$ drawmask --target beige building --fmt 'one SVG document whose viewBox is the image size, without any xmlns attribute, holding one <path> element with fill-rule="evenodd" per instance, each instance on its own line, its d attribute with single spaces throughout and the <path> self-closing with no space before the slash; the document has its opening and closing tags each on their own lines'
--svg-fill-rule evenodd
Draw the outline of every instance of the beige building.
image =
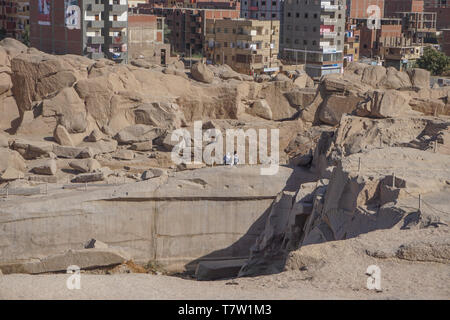
<svg viewBox="0 0 450 320">
<path fill-rule="evenodd" d="M 278 45 L 279 41 L 279 33 L 280 25 L 279 21 L 266 21 L 242 19 L 208 19 L 206 22 L 205 55 L 210 62 L 216 64 L 227 64 L 232 67 L 235 71 L 246 74 L 259 74 L 270 71 L 275 71 L 281 65 L 277 58 L 279 49 Z"/>
</svg>

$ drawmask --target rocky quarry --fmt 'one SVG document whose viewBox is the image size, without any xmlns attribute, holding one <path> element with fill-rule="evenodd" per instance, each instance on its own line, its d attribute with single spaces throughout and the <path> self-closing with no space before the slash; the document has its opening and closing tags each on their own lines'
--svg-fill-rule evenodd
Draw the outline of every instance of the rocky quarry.
<svg viewBox="0 0 450 320">
<path fill-rule="evenodd" d="M 68 265 L 77 265 L 87 272 L 105 271 L 149 272 L 149 266 L 158 266 L 158 272 L 188 276 L 198 280 L 237 279 L 243 283 L 250 277 L 257 280 L 301 274 L 300 286 L 307 282 L 329 290 L 365 288 L 366 269 L 370 264 L 404 272 L 403 280 L 414 274 L 424 291 L 412 295 L 417 298 L 449 297 L 450 255 L 450 87 L 430 88 L 430 73 L 420 68 L 402 72 L 395 69 L 351 63 L 342 74 L 331 74 L 313 80 L 300 70 L 277 75 L 252 77 L 237 73 L 227 66 L 208 66 L 198 63 L 188 71 L 180 61 L 163 68 L 134 59 L 129 65 L 118 65 L 108 60 L 94 60 L 72 55 L 49 55 L 8 38 L 0 41 L 0 230 L 0 284 L 17 273 L 42 274 L 65 272 Z M 193 133 L 195 121 L 202 121 L 203 129 L 219 129 L 224 136 L 227 129 L 279 129 L 279 168 L 275 175 L 261 175 L 260 169 L 267 164 L 260 157 L 256 164 L 243 164 L 231 167 L 217 164 L 194 163 L 177 165 L 170 156 L 176 142 L 171 140 L 172 132 L 181 128 Z M 387 285 L 394 297 L 412 283 L 401 284 L 392 279 Z M 211 143 L 203 140 L 203 148 Z"/>
</svg>

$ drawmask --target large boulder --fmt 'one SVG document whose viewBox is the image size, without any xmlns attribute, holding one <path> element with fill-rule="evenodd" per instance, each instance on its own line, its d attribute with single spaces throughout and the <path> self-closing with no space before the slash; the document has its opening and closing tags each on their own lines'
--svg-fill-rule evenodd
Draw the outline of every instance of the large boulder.
<svg viewBox="0 0 450 320">
<path fill-rule="evenodd" d="M 2 67 L 0 67 L 0 95 L 1 95 L 6 92 L 12 88 L 12 83 L 10 75 L 6 72 L 3 72 Z M 5 69 L 4 71 L 6 71 Z"/>
<path fill-rule="evenodd" d="M 134 111 L 136 124 L 143 124 L 168 129 L 174 129 L 179 128 L 186 125 L 186 121 L 183 113 L 178 105 L 174 103 L 166 102 L 154 102 L 140 105 Z"/>
<path fill-rule="evenodd" d="M 37 274 L 62 271 L 66 272 L 69 266 L 77 266 L 81 269 L 88 269 L 105 267 L 118 265 L 130 259 L 122 250 L 115 248 L 104 248 L 94 249 L 88 248 L 90 249 L 70 250 L 64 253 L 48 256 L 38 261 L 30 261 L 5 264 L 1 265 L 1 270 L 6 274 L 18 273 Z"/>
<path fill-rule="evenodd" d="M 398 91 L 394 90 L 376 90 L 372 92 L 367 94 L 366 100 L 360 103 L 357 108 L 356 114 L 360 116 L 369 116 L 379 118 L 395 117 L 399 116 L 404 115 L 411 112 L 411 108 L 408 104 L 409 100 L 405 95 Z"/>
<path fill-rule="evenodd" d="M 326 97 L 319 109 L 319 118 L 322 123 L 330 125 L 338 125 L 341 119 L 342 115 L 347 113 L 351 113 L 355 110 L 357 106 L 363 99 L 357 96 L 351 95 L 347 96 L 337 95 L 333 95 Z"/>
<path fill-rule="evenodd" d="M 366 84 L 370 85 L 375 86 L 386 76 L 386 70 L 384 67 L 380 66 L 367 66 L 363 71 L 361 81 Z"/>
<path fill-rule="evenodd" d="M 30 166 L 31 171 L 34 173 L 42 175 L 55 175 L 57 171 L 57 165 L 55 160 L 53 159 L 43 159 L 41 160 L 35 160 Z"/>
<path fill-rule="evenodd" d="M 11 147 L 12 149 L 18 151 L 22 157 L 28 160 L 46 157 L 48 157 L 49 153 L 53 152 L 53 144 L 45 141 L 36 141 L 21 139 L 16 139 L 12 142 Z"/>
<path fill-rule="evenodd" d="M 85 131 L 87 126 L 85 105 L 82 99 L 81 100 L 74 88 L 69 87 L 62 90 L 54 97 L 43 101 L 42 110 L 42 115 L 45 117 L 55 117 L 61 125 L 62 125 L 67 129 L 69 133 L 80 133 Z"/>
<path fill-rule="evenodd" d="M 13 168 L 21 172 L 25 172 L 26 168 L 26 165 L 24 160 L 20 154 L 16 151 L 4 148 L 0 148 L 0 173 L 2 173 L 9 168 Z"/>
<path fill-rule="evenodd" d="M 414 68 L 407 71 L 410 78 L 411 82 L 414 87 L 421 88 L 430 88 L 430 72 L 426 70 L 418 68 Z"/>
<path fill-rule="evenodd" d="M 164 132 L 164 130 L 155 127 L 142 124 L 137 124 L 125 128 L 116 134 L 114 138 L 121 144 L 131 144 L 139 142 L 151 141 L 161 136 Z"/>
<path fill-rule="evenodd" d="M 206 65 L 200 62 L 198 62 L 192 66 L 191 71 L 192 76 L 195 80 L 206 83 L 211 83 L 214 79 L 214 74 L 211 70 L 210 71 Z"/>
<path fill-rule="evenodd" d="M 73 67 L 63 59 L 47 54 L 40 53 L 36 54 L 20 54 L 13 58 L 11 62 L 12 76 L 13 85 L 12 90 L 21 112 L 31 109 L 33 102 L 42 100 L 66 87 L 72 86 L 77 80 L 77 76 Z"/>
<path fill-rule="evenodd" d="M 388 89 L 395 89 L 408 88 L 412 86 L 411 81 L 407 73 L 405 72 L 399 71 L 392 67 L 390 67 L 386 69 L 386 76 L 378 85 L 378 87 Z"/>
<path fill-rule="evenodd" d="M 0 130 L 4 130 L 12 128 L 16 129 L 20 122 L 20 116 L 18 107 L 15 100 L 13 96 L 9 96 L 4 98 L 0 97 Z"/>
<path fill-rule="evenodd" d="M 73 169 L 81 173 L 91 173 L 101 168 L 100 164 L 97 160 L 93 159 L 77 159 L 70 162 L 69 161 L 69 166 Z"/>
<path fill-rule="evenodd" d="M 61 145 L 68 146 L 74 146 L 74 144 L 69 134 L 64 126 L 60 125 L 58 125 L 55 129 L 54 133 L 54 137 L 57 142 Z"/>
</svg>

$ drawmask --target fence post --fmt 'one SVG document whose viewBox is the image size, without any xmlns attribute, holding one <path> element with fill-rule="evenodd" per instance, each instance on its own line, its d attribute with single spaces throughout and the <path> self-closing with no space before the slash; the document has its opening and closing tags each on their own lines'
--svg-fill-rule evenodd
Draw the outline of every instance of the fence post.
<svg viewBox="0 0 450 320">
<path fill-rule="evenodd" d="M 419 194 L 419 213 L 421 210 L 421 194 Z"/>
<path fill-rule="evenodd" d="M 87 182 L 85 182 L 85 191 L 87 191 Z"/>
<path fill-rule="evenodd" d="M 393 172 L 393 176 L 392 187 L 395 188 L 395 172 Z"/>
<path fill-rule="evenodd" d="M 437 138 L 434 143 L 434 153 L 438 152 L 437 151 Z"/>
<path fill-rule="evenodd" d="M 360 172 L 361 168 L 361 159 L 359 156 L 358 167 L 358 172 Z"/>
</svg>

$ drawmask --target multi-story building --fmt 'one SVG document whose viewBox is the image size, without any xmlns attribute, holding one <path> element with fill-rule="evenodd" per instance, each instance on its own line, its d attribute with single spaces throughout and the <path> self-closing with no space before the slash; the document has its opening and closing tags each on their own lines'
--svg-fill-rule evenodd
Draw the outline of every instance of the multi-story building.
<svg viewBox="0 0 450 320">
<path fill-rule="evenodd" d="M 304 63 L 306 72 L 313 77 L 321 76 L 330 73 L 342 73 L 343 63 L 344 40 L 345 32 L 345 4 L 344 0 L 329 0 L 327 1 L 313 0 L 308 1 L 286 0 L 284 4 L 284 13 L 283 36 L 280 42 L 281 56 L 285 63 Z"/>
<path fill-rule="evenodd" d="M 431 12 L 435 12 L 437 15 L 437 29 L 439 30 L 446 29 L 450 28 L 450 0 L 424 0 L 424 7 L 426 11 Z"/>
<path fill-rule="evenodd" d="M 443 29 L 442 32 L 442 36 L 440 40 L 441 49 L 446 55 L 450 57 L 450 29 Z"/>
<path fill-rule="evenodd" d="M 360 30 L 354 25 L 347 24 L 346 27 L 344 47 L 344 68 L 347 63 L 354 61 L 359 61 L 360 45 Z"/>
<path fill-rule="evenodd" d="M 268 21 L 244 19 L 208 19 L 206 22 L 206 39 L 205 48 L 207 60 L 212 63 L 217 64 L 227 64 L 232 67 L 235 71 L 250 75 L 276 70 L 280 64 L 277 58 L 278 54 L 279 30 L 280 26 L 278 21 Z"/>
<path fill-rule="evenodd" d="M 193 54 L 203 54 L 206 30 L 206 19 L 237 19 L 240 15 L 240 11 L 239 6 L 233 6 L 229 5 L 223 9 L 222 2 L 218 2 L 213 4 L 209 3 L 208 8 L 175 8 L 157 7 L 150 5 L 139 5 L 133 12 L 141 14 L 150 14 L 164 17 L 167 25 L 170 32 L 168 36 L 172 51 L 175 52 L 188 55 Z M 206 3 L 196 3 L 201 6 Z"/>
<path fill-rule="evenodd" d="M 422 56 L 424 47 L 416 45 L 410 46 L 383 46 L 380 50 L 380 58 L 384 59 L 384 63 L 385 67 L 394 67 L 399 70 L 402 71 L 406 70 L 414 66 L 417 59 L 418 59 Z"/>
<path fill-rule="evenodd" d="M 140 58 L 142 57 L 147 61 L 153 64 L 160 64 L 164 65 L 167 64 L 170 58 L 170 45 L 165 43 L 164 38 L 164 18 L 152 15 L 129 15 L 128 20 L 128 53 L 130 58 Z"/>
<path fill-rule="evenodd" d="M 3 31 L 5 36 L 12 37 L 21 40 L 24 32 L 26 28 L 30 23 L 30 15 L 29 13 L 30 9 L 29 0 L 12 0 L 8 1 L 0 1 L 1 4 L 0 9 L 0 29 Z"/>
<path fill-rule="evenodd" d="M 31 30 L 30 35 L 31 45 L 45 52 L 56 54 L 76 54 L 86 56 L 93 59 L 108 58 L 120 63 L 126 63 L 128 59 L 127 46 L 128 6 L 127 0 L 40 0 L 31 2 L 30 11 Z"/>
<path fill-rule="evenodd" d="M 241 0 L 241 18 L 264 20 L 281 20 L 283 13 L 283 6 L 284 0 Z"/>
</svg>

